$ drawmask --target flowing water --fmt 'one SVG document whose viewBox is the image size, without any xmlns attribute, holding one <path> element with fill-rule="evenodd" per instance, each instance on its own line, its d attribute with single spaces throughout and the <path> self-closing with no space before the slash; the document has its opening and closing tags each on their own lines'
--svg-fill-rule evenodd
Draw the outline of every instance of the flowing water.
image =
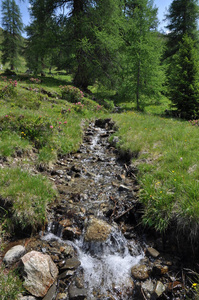
<svg viewBox="0 0 199 300">
<path fill-rule="evenodd" d="M 53 253 L 55 247 L 62 249 L 58 262 L 60 270 L 60 276 L 58 282 L 58 288 L 54 299 L 72 300 L 76 299 L 99 300 L 108 300 L 155 299 L 164 295 L 164 299 L 185 299 L 181 292 L 183 286 L 180 282 L 180 277 L 177 281 L 174 273 L 168 271 L 172 264 L 167 258 L 159 260 L 151 256 L 144 256 L 147 246 L 136 232 L 135 228 L 140 220 L 139 204 L 137 193 L 139 189 L 134 169 L 128 160 L 122 160 L 114 146 L 110 145 L 108 139 L 113 132 L 111 122 L 107 121 L 103 124 L 91 124 L 87 130 L 82 144 L 78 152 L 67 158 L 60 159 L 52 174 L 52 179 L 60 192 L 60 203 L 51 208 L 48 227 L 41 238 L 47 244 L 45 252 L 49 244 Z M 142 274 L 132 275 L 132 268 L 137 265 L 149 270 L 153 276 L 149 279 L 147 271 L 141 271 Z M 64 265 L 71 257 L 77 260 L 77 266 L 68 270 L 66 266 L 62 267 L 62 259 Z M 63 255 L 64 248 L 72 247 L 72 255 L 70 251 Z M 63 298 L 56 298 L 56 294 L 64 295 Z M 174 294 L 173 282 L 177 287 Z M 172 270 L 176 271 L 175 264 Z M 166 288 L 169 296 L 166 295 Z M 48 300 L 53 298 L 44 298 Z"/>
<path fill-rule="evenodd" d="M 85 241 L 84 234 L 86 229 L 83 229 L 82 234 L 79 238 L 72 241 L 67 241 L 62 239 L 62 231 L 60 226 L 49 226 L 47 231 L 42 239 L 50 241 L 56 239 L 61 244 L 66 243 L 72 245 L 76 251 L 83 270 L 84 286 L 87 292 L 86 299 L 113 299 L 117 300 L 122 299 L 133 299 L 133 290 L 134 284 L 131 275 L 131 268 L 139 263 L 144 256 L 144 254 L 138 242 L 133 239 L 127 241 L 116 223 L 112 221 L 112 229 L 106 241 Z M 80 207 L 86 211 L 86 219 L 93 215 L 97 218 L 105 220 L 110 223 L 111 219 L 106 216 L 115 214 L 118 206 L 118 213 L 122 212 L 124 208 L 121 208 L 125 202 L 127 209 L 133 199 L 133 194 L 132 190 L 126 187 L 126 191 L 120 190 L 121 181 L 117 185 L 113 185 L 113 180 L 116 180 L 117 175 L 124 173 L 124 168 L 117 160 L 115 153 L 109 148 L 107 129 L 95 127 L 92 123 L 86 134 L 87 139 L 80 148 L 81 158 L 81 162 L 78 161 L 78 167 L 81 171 L 81 178 L 74 182 L 71 187 L 74 189 L 81 186 L 82 181 L 88 181 L 79 192 L 84 195 L 83 200 L 80 199 Z M 104 212 L 103 207 L 108 208 L 111 213 Z M 132 180 L 125 180 L 127 184 L 132 185 Z M 115 199 L 115 206 L 113 210 L 113 199 Z M 92 181 L 89 180 L 92 175 Z"/>
</svg>

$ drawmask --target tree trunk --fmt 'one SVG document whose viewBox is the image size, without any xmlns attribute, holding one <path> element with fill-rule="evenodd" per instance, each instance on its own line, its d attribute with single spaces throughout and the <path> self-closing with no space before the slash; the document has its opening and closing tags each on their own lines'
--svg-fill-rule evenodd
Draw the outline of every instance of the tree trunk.
<svg viewBox="0 0 199 300">
<path fill-rule="evenodd" d="M 136 96 L 137 106 L 137 110 L 140 110 L 140 92 L 139 94 L 140 86 L 140 58 L 138 64 L 137 77 L 137 81 Z"/>
</svg>

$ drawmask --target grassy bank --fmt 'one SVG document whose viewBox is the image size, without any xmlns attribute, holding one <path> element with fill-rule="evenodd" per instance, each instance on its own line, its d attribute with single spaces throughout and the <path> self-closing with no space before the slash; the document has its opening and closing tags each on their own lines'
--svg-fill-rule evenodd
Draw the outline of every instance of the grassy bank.
<svg viewBox="0 0 199 300">
<path fill-rule="evenodd" d="M 47 178 L 37 174 L 38 168 L 47 169 L 56 162 L 58 158 L 78 150 L 82 140 L 83 127 L 86 126 L 87 121 L 98 115 L 99 117 L 103 112 L 102 107 L 88 98 L 84 96 L 82 92 L 70 85 L 70 76 L 62 76 L 56 75 L 54 77 L 34 78 L 23 74 L 15 76 L 0 76 L 0 158 L 1 162 L 0 175 L 0 210 L 1 236 L 7 231 L 12 231 L 16 226 L 22 229 L 28 227 L 34 230 L 43 225 L 46 220 L 46 209 L 49 203 L 53 201 L 56 197 L 56 192 Z"/>
<path fill-rule="evenodd" d="M 144 205 L 145 209 L 143 219 L 144 223 L 157 229 L 162 232 L 166 230 L 173 221 L 177 224 L 177 229 L 183 230 L 188 233 L 190 238 L 196 238 L 198 234 L 199 206 L 198 207 L 199 195 L 199 153 L 198 149 L 199 139 L 199 128 L 195 123 L 163 118 L 147 114 L 141 114 L 132 112 L 121 114 L 111 116 L 116 121 L 119 126 L 119 132 L 116 132 L 120 139 L 118 147 L 124 151 L 129 149 L 135 156 L 132 163 L 137 166 L 139 170 L 139 180 L 141 185 L 140 196 L 140 200 Z"/>
</svg>

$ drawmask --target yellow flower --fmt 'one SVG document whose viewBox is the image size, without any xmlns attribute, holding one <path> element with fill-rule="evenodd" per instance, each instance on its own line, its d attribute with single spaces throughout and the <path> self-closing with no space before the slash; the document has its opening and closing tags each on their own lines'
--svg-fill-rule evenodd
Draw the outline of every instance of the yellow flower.
<svg viewBox="0 0 199 300">
<path fill-rule="evenodd" d="M 196 287 L 198 284 L 197 283 L 193 283 L 192 286 L 192 287 Z"/>
</svg>

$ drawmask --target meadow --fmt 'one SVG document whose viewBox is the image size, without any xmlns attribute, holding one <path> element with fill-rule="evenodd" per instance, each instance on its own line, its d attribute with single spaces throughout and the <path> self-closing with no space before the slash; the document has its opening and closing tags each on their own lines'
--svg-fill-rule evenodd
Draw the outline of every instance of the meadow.
<svg viewBox="0 0 199 300">
<path fill-rule="evenodd" d="M 2 161 L 8 161 L 7 166 L 1 169 L 1 199 L 8 199 L 6 208 L 1 206 L 1 223 L 3 233 L 5 228 L 9 228 L 10 218 L 14 216 L 15 222 L 23 228 L 30 226 L 35 230 L 45 222 L 47 205 L 56 198 L 56 193 L 46 178 L 41 179 L 42 174 L 31 174 L 31 169 L 49 168 L 58 158 L 78 150 L 82 140 L 83 130 L 90 120 L 96 118 L 111 117 L 115 121 L 119 128 L 115 135 L 119 136 L 119 142 L 117 146 L 121 152 L 130 151 L 132 155 L 132 164 L 139 170 L 138 179 L 140 186 L 139 200 L 143 205 L 143 224 L 163 233 L 174 223 L 177 231 L 184 231 L 189 239 L 196 240 L 198 236 L 199 200 L 199 162 L 198 144 L 199 140 L 198 121 L 185 121 L 164 116 L 164 112 L 169 106 L 169 100 L 163 97 L 158 105 L 150 105 L 146 107 L 145 112 L 136 112 L 131 103 L 120 103 L 121 113 L 112 113 L 114 105 L 114 95 L 93 88 L 93 94 L 89 95 L 74 87 L 70 76 L 59 72 L 45 77 L 34 77 L 21 72 L 15 76 L 9 76 L 1 75 L 0 80 L 0 107 L 0 156 Z M 20 164 L 13 168 L 13 162 L 17 156 L 22 156 Z M 32 216 L 31 220 L 25 217 L 31 211 Z M 96 102 L 92 100 L 93 95 L 101 101 Z M 19 177 L 23 178 L 20 183 L 16 182 Z M 28 199 L 35 199 L 29 202 Z"/>
</svg>

